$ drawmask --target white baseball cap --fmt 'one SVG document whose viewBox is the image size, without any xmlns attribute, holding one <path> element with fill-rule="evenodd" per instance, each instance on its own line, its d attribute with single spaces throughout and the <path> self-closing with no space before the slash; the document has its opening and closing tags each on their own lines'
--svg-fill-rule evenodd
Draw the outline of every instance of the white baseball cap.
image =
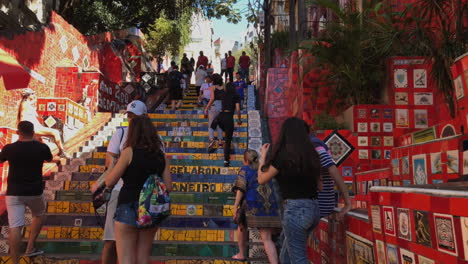
<svg viewBox="0 0 468 264">
<path fill-rule="evenodd" d="M 147 114 L 147 109 L 146 105 L 142 102 L 138 100 L 134 100 L 127 105 L 126 113 L 130 112 L 134 114 L 139 116 L 145 114 Z"/>
</svg>

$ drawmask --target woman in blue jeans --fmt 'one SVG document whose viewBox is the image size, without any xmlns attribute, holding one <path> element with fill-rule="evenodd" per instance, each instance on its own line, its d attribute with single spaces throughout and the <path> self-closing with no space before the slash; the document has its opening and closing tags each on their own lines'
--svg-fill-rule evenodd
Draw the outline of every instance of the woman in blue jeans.
<svg viewBox="0 0 468 264">
<path fill-rule="evenodd" d="M 298 264 L 308 264 L 306 249 L 307 238 L 311 231 L 316 227 L 319 222 L 320 216 L 319 207 L 317 199 L 317 191 L 319 183 L 321 165 L 319 157 L 312 142 L 310 141 L 306 123 L 302 120 L 294 117 L 287 119 L 282 126 L 278 141 L 275 145 L 265 164 L 265 157 L 271 145 L 267 144 L 263 145 L 261 155 L 258 173 L 258 180 L 259 184 L 265 184 L 275 176 L 283 199 L 284 212 L 282 222 L 284 241 L 280 256 L 280 262 L 283 264 L 291 263 Z"/>
</svg>

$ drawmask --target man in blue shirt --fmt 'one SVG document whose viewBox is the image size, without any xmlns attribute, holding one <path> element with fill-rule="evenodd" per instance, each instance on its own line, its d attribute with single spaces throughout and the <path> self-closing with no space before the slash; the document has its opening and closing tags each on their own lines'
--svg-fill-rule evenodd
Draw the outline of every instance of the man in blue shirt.
<svg viewBox="0 0 468 264">
<path fill-rule="evenodd" d="M 330 152 L 327 145 L 323 141 L 312 135 L 310 138 L 315 147 L 316 150 L 319 155 L 321 162 L 322 167 L 321 176 L 321 188 L 318 193 L 318 197 L 320 212 L 321 217 L 325 217 L 333 213 L 336 203 L 334 188 L 335 182 L 345 201 L 345 207 L 342 208 L 339 214 L 339 217 L 343 217 L 351 208 L 351 204 L 348 191 L 342 177 L 333 160 Z"/>
<path fill-rule="evenodd" d="M 247 85 L 245 81 L 241 79 L 241 75 L 238 71 L 236 74 L 236 80 L 234 83 L 235 86 L 238 94 L 239 94 L 241 102 L 241 108 L 244 100 L 244 91 L 246 87 L 247 89 Z"/>
</svg>

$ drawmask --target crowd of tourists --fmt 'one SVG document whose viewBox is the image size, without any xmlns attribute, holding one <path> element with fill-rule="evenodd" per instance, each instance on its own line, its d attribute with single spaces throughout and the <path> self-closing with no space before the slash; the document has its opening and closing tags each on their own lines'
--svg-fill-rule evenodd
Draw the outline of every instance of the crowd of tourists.
<svg viewBox="0 0 468 264">
<path fill-rule="evenodd" d="M 270 151 L 270 144 L 263 145 L 260 154 L 250 148 L 243 153 L 243 165 L 232 188 L 236 195 L 232 220 L 238 225 L 238 239 L 239 253 L 233 256 L 234 261 L 247 259 L 248 228 L 258 228 L 270 263 L 308 263 L 306 252 L 307 237 L 318 224 L 320 218 L 333 214 L 336 203 L 334 184 L 339 188 L 346 205 L 337 216 L 342 217 L 350 208 L 350 201 L 346 187 L 326 145 L 312 134 L 306 122 L 294 117 L 286 120 L 283 124 L 277 141 Z M 149 263 L 152 245 L 157 229 L 170 214 L 170 195 L 172 184 L 169 163 L 163 141 L 148 115 L 146 105 L 137 100 L 130 103 L 126 110 L 130 126 L 117 128 L 108 144 L 105 163 L 106 171 L 92 188 L 94 203 L 107 203 L 104 229 L 102 263 Z M 8 161 L 10 165 L 6 201 L 10 231 L 10 250 L 14 264 L 19 263 L 21 235 L 25 223 L 24 216 L 26 206 L 31 209 L 33 220 L 25 256 L 35 256 L 44 252 L 35 248 L 35 242 L 40 231 L 46 209 L 46 202 L 43 195 L 42 172 L 43 162 L 52 160 L 52 155 L 48 146 L 35 140 L 35 127 L 32 122 L 25 120 L 18 123 L 19 141 L 5 146 L 0 154 L 0 162 Z M 234 112 L 238 112 L 237 123 L 242 124 L 240 111 L 244 85 L 240 93 L 237 82 L 246 82 L 241 77 L 249 72 L 237 72 L 236 82 L 229 80 L 225 83 L 221 74 L 205 74 L 203 83 L 198 83 L 200 103 L 209 119 L 209 152 L 216 146 L 224 146 L 224 164 L 229 167 L 232 137 L 234 129 Z M 209 67 L 201 51 L 197 64 L 199 71 Z M 225 79 L 231 78 L 232 66 L 227 55 Z M 280 234 L 280 255 L 271 237 L 275 234 Z M 178 65 L 173 65 L 171 72 L 178 72 Z M 278 191 L 273 184 L 273 179 L 277 181 Z M 192 62 L 183 59 L 183 64 Z"/>
</svg>

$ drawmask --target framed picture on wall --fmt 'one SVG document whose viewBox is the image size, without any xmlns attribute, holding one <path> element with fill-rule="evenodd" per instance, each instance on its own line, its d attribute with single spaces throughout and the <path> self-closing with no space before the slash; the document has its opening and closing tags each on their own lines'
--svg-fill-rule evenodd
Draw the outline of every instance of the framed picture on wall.
<svg viewBox="0 0 468 264">
<path fill-rule="evenodd" d="M 453 216 L 449 215 L 434 213 L 434 225 L 436 229 L 437 246 L 438 250 L 447 253 L 451 255 L 457 256 L 457 248 L 455 232 L 453 220 Z"/>
</svg>

